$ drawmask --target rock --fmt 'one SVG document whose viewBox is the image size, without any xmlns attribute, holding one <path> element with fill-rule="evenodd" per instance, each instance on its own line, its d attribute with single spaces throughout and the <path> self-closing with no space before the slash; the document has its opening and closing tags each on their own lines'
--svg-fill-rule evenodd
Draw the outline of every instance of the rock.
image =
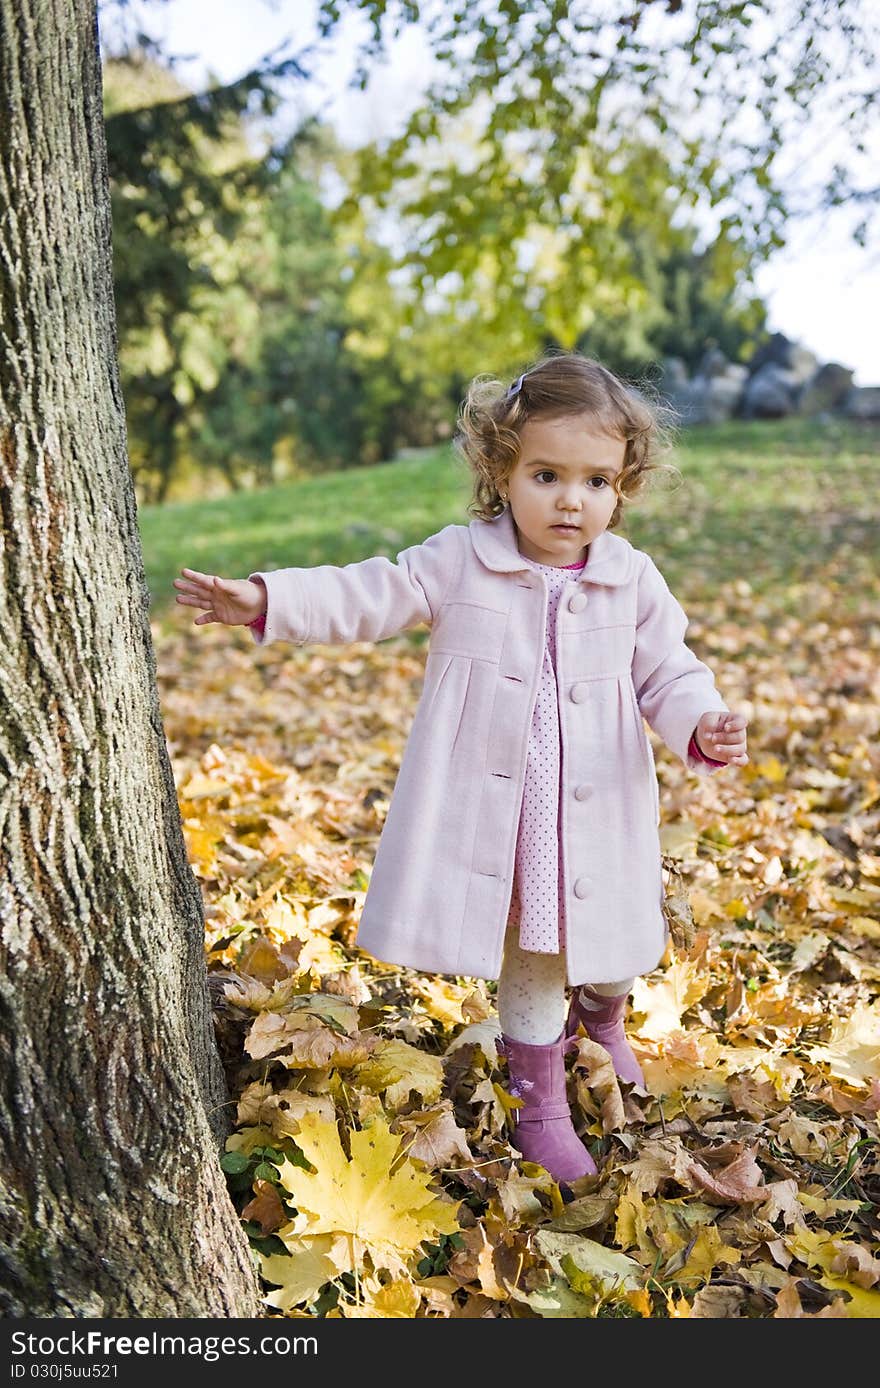
<svg viewBox="0 0 880 1388">
<path fill-rule="evenodd" d="M 815 355 L 807 349 L 787 338 L 784 334 L 776 333 L 754 353 L 749 365 L 750 374 L 754 375 L 767 365 L 776 366 L 793 375 L 796 384 L 806 382 L 815 372 L 819 364 Z"/>
<path fill-rule="evenodd" d="M 853 371 L 837 363 L 826 363 L 804 384 L 797 398 L 797 410 L 798 414 L 811 415 L 832 409 L 843 401 L 852 387 Z"/>
<path fill-rule="evenodd" d="M 731 364 L 723 352 L 717 347 L 712 347 L 707 349 L 704 353 L 697 368 L 696 377 L 711 378 L 718 376 L 724 376 Z"/>
<path fill-rule="evenodd" d="M 833 418 L 831 411 L 842 412 L 854 418 L 880 419 L 880 386 L 853 388 L 851 370 L 836 361 L 820 365 L 813 353 L 778 332 L 756 351 L 748 365 L 731 362 L 716 345 L 706 347 L 694 376 L 689 380 L 685 361 L 672 355 L 661 359 L 659 389 L 684 425 L 720 423 L 732 417 L 773 419 L 798 414 L 824 419 Z"/>
<path fill-rule="evenodd" d="M 719 350 L 712 348 L 704 355 L 699 372 L 689 381 L 678 377 L 671 390 L 667 387 L 668 398 L 684 424 L 719 423 L 732 417 L 736 410 L 749 370 L 743 365 L 729 362 Z"/>
<path fill-rule="evenodd" d="M 741 413 L 743 418 L 780 418 L 793 414 L 800 381 L 795 373 L 772 361 L 766 361 L 747 382 L 741 405 Z"/>
<path fill-rule="evenodd" d="M 667 394 L 688 384 L 688 376 L 685 362 L 679 357 L 670 356 L 662 359 L 660 364 L 661 372 L 660 388 Z"/>
<path fill-rule="evenodd" d="M 880 386 L 852 387 L 840 406 L 843 413 L 851 418 L 869 420 L 880 419 Z"/>
</svg>

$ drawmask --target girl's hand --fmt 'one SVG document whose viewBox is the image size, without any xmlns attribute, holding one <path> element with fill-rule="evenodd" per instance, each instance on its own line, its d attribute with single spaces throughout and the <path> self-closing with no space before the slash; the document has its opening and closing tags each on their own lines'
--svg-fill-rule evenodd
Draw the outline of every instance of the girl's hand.
<svg viewBox="0 0 880 1388">
<path fill-rule="evenodd" d="M 264 583 L 248 580 L 226 579 L 183 568 L 181 572 L 183 578 L 173 580 L 173 585 L 178 591 L 175 601 L 179 604 L 208 609 L 194 619 L 196 625 L 218 622 L 229 625 L 249 624 L 266 611 L 267 603 Z"/>
<path fill-rule="evenodd" d="M 746 765 L 749 760 L 746 750 L 746 729 L 748 721 L 744 714 L 714 711 L 701 714 L 695 733 L 697 743 L 704 755 L 715 760 L 736 765 Z"/>
</svg>

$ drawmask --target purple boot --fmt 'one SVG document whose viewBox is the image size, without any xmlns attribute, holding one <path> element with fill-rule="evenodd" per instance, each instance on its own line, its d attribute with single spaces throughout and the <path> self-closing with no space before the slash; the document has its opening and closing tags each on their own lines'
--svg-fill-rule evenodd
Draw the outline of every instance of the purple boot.
<svg viewBox="0 0 880 1388">
<path fill-rule="evenodd" d="M 623 1017 L 629 993 L 606 997 L 586 986 L 584 991 L 591 1000 L 599 1005 L 595 1009 L 583 1007 L 580 1001 L 581 989 L 576 989 L 572 996 L 565 1031 L 566 1038 L 574 1038 L 581 1022 L 590 1039 L 600 1045 L 610 1054 L 618 1078 L 645 1089 L 644 1077 L 624 1032 Z"/>
<path fill-rule="evenodd" d="M 543 1166 L 556 1181 L 571 1182 L 583 1176 L 597 1174 L 597 1167 L 575 1131 L 572 1123 L 570 1107 L 566 1097 L 566 1076 L 563 1057 L 566 1038 L 563 1031 L 555 1042 L 544 1045 L 523 1043 L 503 1034 L 496 1042 L 497 1051 L 508 1058 L 509 1093 L 525 1101 L 524 1106 L 515 1110 L 515 1128 L 510 1141 L 525 1159 Z"/>
</svg>

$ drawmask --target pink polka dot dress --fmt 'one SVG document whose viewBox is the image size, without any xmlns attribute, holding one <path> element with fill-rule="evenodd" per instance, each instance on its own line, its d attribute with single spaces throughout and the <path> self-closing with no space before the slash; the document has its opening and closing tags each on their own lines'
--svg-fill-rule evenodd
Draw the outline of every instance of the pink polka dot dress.
<svg viewBox="0 0 880 1388">
<path fill-rule="evenodd" d="M 584 570 L 585 558 L 563 568 L 541 564 L 524 557 L 529 566 L 544 573 L 549 586 L 544 656 L 530 733 L 523 797 L 520 814 L 508 926 L 519 924 L 519 945 L 522 950 L 539 953 L 559 953 L 565 946 L 564 896 L 561 878 L 560 826 L 561 746 L 558 690 L 556 672 L 556 632 L 558 607 L 564 590 Z"/>
</svg>

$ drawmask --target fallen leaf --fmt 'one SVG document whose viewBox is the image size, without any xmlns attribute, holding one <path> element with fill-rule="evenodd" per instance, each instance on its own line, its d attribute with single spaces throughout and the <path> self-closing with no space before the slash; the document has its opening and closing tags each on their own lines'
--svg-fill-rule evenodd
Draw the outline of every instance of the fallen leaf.
<svg viewBox="0 0 880 1388">
<path fill-rule="evenodd" d="M 607 1133 L 625 1128 L 624 1108 L 617 1076 L 609 1053 L 598 1043 L 585 1036 L 578 1036 L 570 1048 L 573 1068 L 577 1078 L 577 1090 L 579 1100 L 589 1113 L 589 1091 L 595 1091 L 600 1100 L 603 1131 Z"/>
<path fill-rule="evenodd" d="M 376 1043 L 375 1036 L 360 1032 L 350 1036 L 325 1024 L 316 1016 L 307 1012 L 296 1012 L 285 1014 L 261 1012 L 252 1024 L 244 1047 L 253 1059 L 263 1059 L 270 1056 L 289 1068 L 322 1068 L 332 1067 L 351 1068 L 362 1064 L 369 1056 Z"/>
<path fill-rule="evenodd" d="M 837 1298 L 828 1306 L 816 1313 L 812 1314 L 804 1312 L 797 1289 L 796 1282 L 793 1280 L 777 1292 L 776 1301 L 776 1309 L 773 1314 L 773 1318 L 847 1318 L 847 1312 L 842 1298 Z"/>
<path fill-rule="evenodd" d="M 299 1130 L 299 1118 L 308 1111 L 316 1113 L 327 1121 L 332 1121 L 335 1116 L 335 1106 L 330 1096 L 312 1094 L 290 1087 L 275 1091 L 271 1083 L 255 1081 L 243 1090 L 239 1100 L 236 1120 L 238 1124 L 258 1124 L 269 1128 L 275 1137 L 295 1136 Z"/>
<path fill-rule="evenodd" d="M 849 1015 L 832 1020 L 830 1037 L 826 1043 L 806 1047 L 811 1060 L 827 1064 L 832 1074 L 841 1077 L 854 1086 L 865 1086 L 880 1075 L 880 1002 L 871 1005 L 857 1004 Z"/>
<path fill-rule="evenodd" d="M 862 1245 L 836 1239 L 833 1244 L 837 1251 L 831 1263 L 830 1271 L 851 1281 L 863 1288 L 873 1287 L 880 1279 L 880 1257 L 874 1256 Z"/>
<path fill-rule="evenodd" d="M 242 1219 L 260 1223 L 262 1235 L 266 1235 L 276 1230 L 289 1220 L 274 1182 L 259 1179 L 254 1182 L 255 1197 L 242 1209 Z"/>
<path fill-rule="evenodd" d="M 692 1303 L 691 1314 L 692 1318 L 739 1318 L 748 1296 L 747 1289 L 742 1287 L 716 1284 L 707 1286 L 697 1291 Z"/>
<path fill-rule="evenodd" d="M 430 1240 L 438 1233 L 452 1234 L 458 1230 L 457 1207 L 429 1190 L 430 1175 L 404 1155 L 392 1172 L 400 1153 L 401 1140 L 380 1117 L 367 1129 L 350 1133 L 351 1159 L 343 1152 L 335 1123 L 326 1123 L 312 1114 L 303 1116 L 296 1142 L 315 1171 L 311 1173 L 286 1161 L 280 1170 L 280 1181 L 289 1192 L 299 1213 L 294 1221 L 295 1233 L 310 1236 L 323 1233 L 347 1235 L 349 1242 L 349 1271 L 359 1267 L 364 1252 L 368 1253 L 375 1269 L 386 1268 L 393 1273 L 406 1274 L 410 1258 L 420 1250 L 421 1240 Z"/>
<path fill-rule="evenodd" d="M 681 1028 L 682 1015 L 694 1003 L 704 996 L 711 984 L 711 979 L 703 973 L 688 959 L 676 959 L 657 982 L 651 982 L 642 977 L 636 979 L 632 992 L 633 1023 L 635 1034 L 656 1041 Z"/>
<path fill-rule="evenodd" d="M 825 1273 L 818 1279 L 821 1285 L 831 1290 L 845 1293 L 847 1298 L 844 1302 L 844 1311 L 847 1318 L 864 1318 L 875 1319 L 880 1318 L 880 1291 L 872 1289 L 866 1290 L 854 1282 Z"/>
<path fill-rule="evenodd" d="M 583 1236 L 543 1228 L 535 1234 L 535 1245 L 557 1274 L 566 1277 L 574 1291 L 581 1291 L 589 1298 L 598 1286 L 603 1294 L 641 1289 L 644 1284 L 644 1271 L 636 1260 Z"/>
<path fill-rule="evenodd" d="M 340 1303 L 344 1318 L 416 1318 L 421 1301 L 420 1289 L 406 1278 L 393 1279 L 376 1289 L 366 1288 L 363 1302 L 358 1303 L 346 1302 Z"/>
<path fill-rule="evenodd" d="M 429 1106 L 440 1098 L 443 1082 L 443 1066 L 440 1057 L 429 1054 L 399 1039 L 378 1042 L 368 1061 L 359 1068 L 357 1074 L 358 1081 L 374 1092 L 384 1092 L 386 1104 L 393 1109 L 406 1102 L 413 1090 Z"/>
<path fill-rule="evenodd" d="M 312 1300 L 323 1285 L 338 1275 L 336 1263 L 327 1255 L 335 1240 L 329 1235 L 299 1238 L 296 1248 L 288 1254 L 259 1255 L 262 1277 L 268 1282 L 278 1284 L 278 1289 L 264 1296 L 265 1302 L 286 1313 L 294 1306 L 305 1304 Z"/>
<path fill-rule="evenodd" d="M 410 1139 L 405 1147 L 407 1154 L 410 1159 L 431 1169 L 464 1164 L 472 1164 L 473 1160 L 464 1132 L 456 1123 L 451 1101 L 446 1100 L 430 1109 L 397 1117 L 392 1126 L 393 1130 L 408 1135 Z"/>
</svg>

